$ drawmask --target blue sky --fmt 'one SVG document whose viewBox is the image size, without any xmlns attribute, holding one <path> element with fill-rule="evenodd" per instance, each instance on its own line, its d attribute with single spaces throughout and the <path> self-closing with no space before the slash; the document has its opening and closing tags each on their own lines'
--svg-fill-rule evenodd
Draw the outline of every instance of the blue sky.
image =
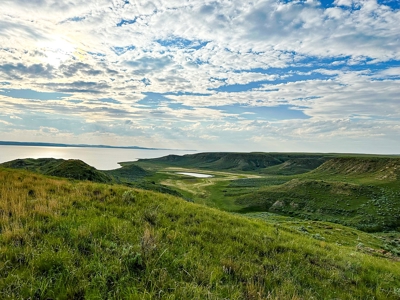
<svg viewBox="0 0 400 300">
<path fill-rule="evenodd" d="M 258 0 L 248 2 L 236 0 L 213 1 L 199 0 L 182 1 L 100 0 L 93 1 L 73 0 L 66 1 L 46 0 L 3 0 L 0 15 L 0 140 L 101 144 L 190 149 L 205 151 L 293 151 L 324 152 L 400 153 L 400 2 L 396 0 Z"/>
</svg>

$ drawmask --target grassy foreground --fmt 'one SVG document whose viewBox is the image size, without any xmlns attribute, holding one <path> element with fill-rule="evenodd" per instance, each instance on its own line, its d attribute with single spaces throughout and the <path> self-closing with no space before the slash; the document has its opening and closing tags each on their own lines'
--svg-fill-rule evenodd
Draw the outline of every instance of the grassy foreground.
<svg viewBox="0 0 400 300">
<path fill-rule="evenodd" d="M 22 171 L 0 169 L 0 299 L 7 299 L 252 299 L 400 299 L 400 262 L 380 251 L 380 241 L 369 234 L 338 225 L 320 222 L 297 224 L 281 223 L 246 218 L 187 202 L 175 197 L 116 185 L 60 180 Z M 338 232 L 342 232 L 345 243 L 337 243 Z M 330 234 L 336 238 L 322 238 Z"/>
</svg>

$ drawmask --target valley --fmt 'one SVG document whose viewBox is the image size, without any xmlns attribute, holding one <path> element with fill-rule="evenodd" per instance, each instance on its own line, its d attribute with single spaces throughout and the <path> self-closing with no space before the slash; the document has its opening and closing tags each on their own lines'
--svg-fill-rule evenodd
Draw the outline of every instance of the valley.
<svg viewBox="0 0 400 300">
<path fill-rule="evenodd" d="M 86 180 L 103 183 L 118 184 L 175 195 L 189 201 L 234 213 L 245 214 L 263 212 L 305 220 L 326 221 L 352 227 L 368 232 L 399 231 L 400 225 L 400 157 L 390 156 L 290 153 L 199 153 L 180 156 L 173 155 L 152 159 L 143 159 L 132 162 L 120 162 L 121 168 L 113 170 L 100 171 L 78 160 L 46 159 L 21 159 L 1 164 L 4 167 L 28 170 L 47 175 L 63 177 L 75 180 Z M 200 174 L 206 178 L 190 176 L 190 173 Z"/>
<path fill-rule="evenodd" d="M 156 182 L 172 187 L 195 202 L 232 212 L 241 213 L 268 212 L 285 216 L 314 220 L 327 221 L 353 227 L 370 232 L 380 232 L 386 230 L 400 230 L 400 177 L 400 158 L 385 156 L 352 155 L 280 154 L 250 154 L 230 153 L 225 156 L 220 156 L 212 153 L 188 155 L 181 157 L 171 156 L 158 159 L 140 160 L 133 164 L 155 172 L 151 177 Z M 189 171 L 216 175 L 212 178 L 203 179 L 178 176 L 168 171 L 171 170 Z"/>
<path fill-rule="evenodd" d="M 205 294 L 211 299 L 398 299 L 400 283 L 400 158 L 393 156 L 279 153 L 201 153 L 181 156 L 172 155 L 156 159 L 145 159 L 133 162 L 121 162 L 119 169 L 103 171 L 94 168 L 79 160 L 33 159 L 14 160 L 0 165 L 0 298 L 70 298 L 203 299 Z M 213 176 L 204 178 L 194 177 L 193 173 Z"/>
</svg>

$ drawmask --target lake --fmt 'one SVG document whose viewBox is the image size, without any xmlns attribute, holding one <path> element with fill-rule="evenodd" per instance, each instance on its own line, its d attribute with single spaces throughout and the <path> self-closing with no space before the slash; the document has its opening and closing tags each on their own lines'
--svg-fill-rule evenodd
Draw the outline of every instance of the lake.
<svg viewBox="0 0 400 300">
<path fill-rule="evenodd" d="M 214 177 L 213 175 L 205 174 L 198 173 L 186 172 L 177 172 L 177 174 L 180 174 L 194 177 L 201 178 L 209 178 Z"/>
<path fill-rule="evenodd" d="M 49 147 L 27 146 L 2 146 L 0 148 L 0 163 L 10 161 L 15 159 L 30 158 L 51 158 L 74 159 L 79 159 L 100 170 L 109 170 L 118 168 L 121 166 L 117 162 L 133 161 L 144 158 L 155 158 L 165 156 L 171 154 L 181 155 L 197 153 L 197 151 L 171 150 L 158 150 L 136 149 L 101 148 L 61 147 Z"/>
</svg>

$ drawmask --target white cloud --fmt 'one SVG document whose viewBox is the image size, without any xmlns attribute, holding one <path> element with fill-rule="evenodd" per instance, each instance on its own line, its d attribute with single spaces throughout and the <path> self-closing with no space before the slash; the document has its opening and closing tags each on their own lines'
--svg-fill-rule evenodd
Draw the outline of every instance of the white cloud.
<svg viewBox="0 0 400 300">
<path fill-rule="evenodd" d="M 129 136 L 136 128 L 143 137 L 156 136 L 165 142 L 180 138 L 196 143 L 196 137 L 221 137 L 217 139 L 206 138 L 210 143 L 238 139 L 225 132 L 243 132 L 264 135 L 259 129 L 261 124 L 241 123 L 236 114 L 206 107 L 230 105 L 270 106 L 285 105 L 304 111 L 312 120 L 263 123 L 263 130 L 274 136 L 285 135 L 292 140 L 297 136 L 321 136 L 317 128 L 327 129 L 325 137 L 337 137 L 351 133 L 353 139 L 365 132 L 369 137 L 385 135 L 396 124 L 395 118 L 400 118 L 398 78 L 400 71 L 396 61 L 400 59 L 400 42 L 398 38 L 399 11 L 373 1 L 336 0 L 333 7 L 325 9 L 316 1 L 299 2 L 261 1 L 244 2 L 239 0 L 211 2 L 201 0 L 187 1 L 109 1 L 3 0 L 0 16 L 0 83 L 7 82 L 1 89 L 29 89 L 41 92 L 62 92 L 72 94 L 61 100 L 44 102 L 0 96 L 0 104 L 4 113 L 20 117 L 24 114 L 40 113 L 88 120 L 102 128 L 85 127 L 84 131 L 105 132 L 118 136 Z M 155 107 L 147 107 L 138 104 L 146 92 L 164 93 L 173 102 Z M 249 85 L 232 93 L 217 88 L 229 85 Z M 16 126 L 17 119 L 2 120 L 3 127 Z M 349 120 L 353 129 L 343 128 L 344 120 Z M 117 123 L 121 119 L 133 122 L 123 126 Z M 177 110 L 171 107 L 170 103 L 185 105 Z M 109 98 L 115 100 L 101 103 L 100 98 Z M 157 141 L 143 138 L 154 146 Z M 43 127 L 53 128 L 63 131 L 46 123 Z M 78 125 L 74 125 L 75 135 L 82 137 L 76 130 Z M 296 124 L 297 128 L 292 130 L 288 124 Z M 123 141 L 114 137 L 111 141 Z M 42 131 L 42 136 L 51 133 Z"/>
<path fill-rule="evenodd" d="M 352 6 L 353 4 L 353 0 L 335 0 L 334 3 L 335 5 L 342 6 Z"/>
</svg>

